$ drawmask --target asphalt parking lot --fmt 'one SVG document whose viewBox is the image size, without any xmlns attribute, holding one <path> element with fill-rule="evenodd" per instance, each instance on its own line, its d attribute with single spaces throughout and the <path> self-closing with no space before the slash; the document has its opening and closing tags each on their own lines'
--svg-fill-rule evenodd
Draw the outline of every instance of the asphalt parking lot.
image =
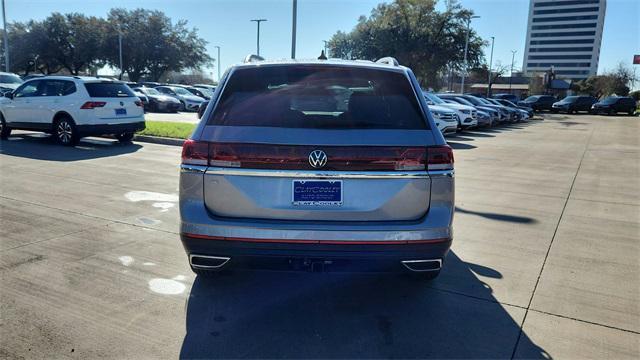
<svg viewBox="0 0 640 360">
<path fill-rule="evenodd" d="M 456 192 L 455 242 L 440 278 L 430 284 L 395 276 L 301 273 L 237 273 L 210 280 L 193 277 L 179 240 L 177 203 L 179 147 L 140 143 L 121 145 L 106 139 L 82 141 L 77 148 L 56 147 L 48 138 L 20 133 L 0 145 L 0 202 L 2 237 L 0 253 L 0 357 L 17 358 L 355 358 L 640 358 L 640 117 L 624 117 L 547 115 L 544 121 L 467 132 L 448 139 L 456 152 Z"/>
</svg>

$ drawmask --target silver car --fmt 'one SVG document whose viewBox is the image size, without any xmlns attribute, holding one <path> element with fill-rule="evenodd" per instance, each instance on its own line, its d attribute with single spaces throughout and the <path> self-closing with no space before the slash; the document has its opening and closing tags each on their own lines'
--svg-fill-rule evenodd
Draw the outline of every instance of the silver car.
<svg viewBox="0 0 640 360">
<path fill-rule="evenodd" d="M 418 273 L 429 279 L 437 276 L 452 242 L 452 223 L 454 211 L 454 183 L 453 152 L 436 127 L 413 72 L 388 57 L 377 63 L 333 60 L 272 62 L 253 61 L 233 67 L 226 74 L 190 139 L 183 146 L 180 183 L 181 238 L 192 269 L 198 274 L 207 274 L 227 268 L 326 271 L 404 271 Z"/>
</svg>

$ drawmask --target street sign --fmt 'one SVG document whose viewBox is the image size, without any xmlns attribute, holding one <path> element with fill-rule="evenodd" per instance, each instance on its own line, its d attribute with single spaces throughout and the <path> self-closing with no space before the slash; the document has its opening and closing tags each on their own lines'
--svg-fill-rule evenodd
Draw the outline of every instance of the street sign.
<svg viewBox="0 0 640 360">
<path fill-rule="evenodd" d="M 640 55 L 634 55 L 633 64 L 640 64 Z"/>
</svg>

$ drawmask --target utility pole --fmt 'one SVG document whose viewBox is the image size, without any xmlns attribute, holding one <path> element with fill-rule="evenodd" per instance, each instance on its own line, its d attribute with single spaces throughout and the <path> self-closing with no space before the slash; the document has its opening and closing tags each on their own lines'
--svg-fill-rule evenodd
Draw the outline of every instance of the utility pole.
<svg viewBox="0 0 640 360">
<path fill-rule="evenodd" d="M 258 23 L 257 24 L 257 53 L 256 55 L 260 56 L 260 24 L 261 22 L 265 22 L 268 20 L 266 19 L 253 19 L 250 21 Z"/>
<path fill-rule="evenodd" d="M 123 75 L 124 71 L 123 66 L 123 62 L 122 43 L 122 33 L 120 24 L 118 24 L 118 32 L 119 52 L 119 63 L 120 71 L 119 80 L 122 80 Z"/>
<path fill-rule="evenodd" d="M 492 74 L 492 60 L 493 56 L 494 44 L 495 37 L 492 36 L 491 38 L 492 40 L 491 51 L 489 68 L 488 75 L 487 97 L 491 96 L 490 95 L 491 90 Z"/>
<path fill-rule="evenodd" d="M 461 78 L 461 93 L 464 93 L 464 88 L 465 78 L 467 70 L 467 59 L 468 47 L 470 32 L 470 26 L 471 20 L 475 18 L 479 18 L 479 16 L 472 16 L 467 18 L 467 31 L 465 44 L 464 53 L 463 70 Z"/>
<path fill-rule="evenodd" d="M 512 85 L 513 71 L 515 54 L 517 53 L 517 50 L 512 50 L 512 60 L 510 72 L 509 85 L 509 92 L 511 95 L 512 91 Z"/>
<path fill-rule="evenodd" d="M 329 56 L 327 51 L 327 47 L 328 41 L 324 40 L 323 39 L 324 45 L 324 49 L 325 55 L 328 59 Z"/>
<path fill-rule="evenodd" d="M 5 70 L 6 72 L 10 72 L 9 48 L 8 41 L 7 24 L 6 19 L 5 0 L 2 0 L 2 14 L 4 30 L 4 48 L 5 66 Z"/>
<path fill-rule="evenodd" d="M 291 54 L 291 58 L 295 60 L 296 54 L 296 45 L 297 23 L 297 0 L 293 0 L 292 13 L 292 37 Z"/>
<path fill-rule="evenodd" d="M 218 78 L 218 84 L 220 83 L 221 73 L 221 69 L 220 52 L 220 46 L 214 46 L 217 50 L 217 64 L 218 70 L 217 68 Z"/>
</svg>

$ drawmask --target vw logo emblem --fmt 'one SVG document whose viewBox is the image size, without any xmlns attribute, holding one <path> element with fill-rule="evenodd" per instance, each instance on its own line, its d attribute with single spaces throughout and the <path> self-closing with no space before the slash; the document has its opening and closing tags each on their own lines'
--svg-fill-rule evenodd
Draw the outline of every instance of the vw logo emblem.
<svg viewBox="0 0 640 360">
<path fill-rule="evenodd" d="M 325 152 L 321 150 L 315 150 L 310 153 L 310 154 L 308 159 L 310 164 L 313 168 L 321 168 L 325 166 L 327 164 L 328 158 Z"/>
</svg>

